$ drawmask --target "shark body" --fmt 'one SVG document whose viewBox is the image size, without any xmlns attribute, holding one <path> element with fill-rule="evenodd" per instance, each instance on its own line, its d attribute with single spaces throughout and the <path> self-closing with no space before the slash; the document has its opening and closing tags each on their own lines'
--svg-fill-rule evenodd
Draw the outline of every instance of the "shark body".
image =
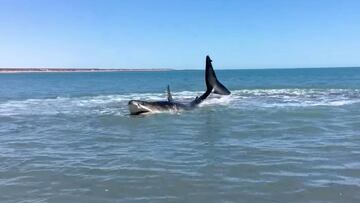
<svg viewBox="0 0 360 203">
<path fill-rule="evenodd" d="M 223 95 L 228 95 L 232 93 L 222 84 L 218 80 L 212 66 L 212 61 L 209 56 L 206 56 L 205 75 L 205 80 L 207 89 L 201 96 L 197 97 L 189 103 L 182 103 L 174 101 L 171 94 L 169 86 L 167 88 L 167 100 L 161 101 L 150 101 L 134 100 L 130 100 L 128 103 L 129 110 L 131 115 L 136 115 L 150 113 L 162 112 L 167 111 L 172 112 L 176 112 L 184 110 L 191 110 L 195 108 L 202 102 L 212 93 Z"/>
</svg>

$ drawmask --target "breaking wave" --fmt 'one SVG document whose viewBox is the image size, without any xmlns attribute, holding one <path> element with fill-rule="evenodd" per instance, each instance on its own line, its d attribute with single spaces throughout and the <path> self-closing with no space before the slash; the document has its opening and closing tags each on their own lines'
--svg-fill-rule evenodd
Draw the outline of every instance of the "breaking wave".
<svg viewBox="0 0 360 203">
<path fill-rule="evenodd" d="M 203 106 L 220 105 L 238 109 L 261 108 L 269 108 L 276 107 L 280 108 L 287 107 L 300 107 L 323 106 L 339 106 L 348 105 L 360 102 L 360 89 L 246 89 L 242 90 L 233 90 L 231 95 L 227 96 L 212 95 L 199 106 Z M 164 100 L 166 97 L 164 93 L 143 93 L 137 94 L 132 94 L 105 95 L 95 96 L 73 97 L 62 97 L 43 99 L 9 100 L 10 101 L 0 102 L 0 115 L 44 115 L 67 114 L 82 114 L 87 115 L 92 114 L 96 114 L 100 115 L 105 114 L 123 115 L 128 114 L 127 103 L 130 99 L 153 100 Z M 202 94 L 202 91 L 183 91 L 181 92 L 173 92 L 173 96 L 176 101 L 185 102 L 189 102 L 194 98 Z"/>
</svg>

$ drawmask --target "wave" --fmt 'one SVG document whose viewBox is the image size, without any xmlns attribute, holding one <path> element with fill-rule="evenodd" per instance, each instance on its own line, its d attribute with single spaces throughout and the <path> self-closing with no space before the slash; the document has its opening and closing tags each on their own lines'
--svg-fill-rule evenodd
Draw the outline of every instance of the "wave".
<svg viewBox="0 0 360 203">
<path fill-rule="evenodd" d="M 212 95 L 199 106 L 221 105 L 230 108 L 240 109 L 259 108 L 307 107 L 316 106 L 341 106 L 353 104 L 360 102 L 360 89 L 245 89 L 241 90 L 233 90 L 231 95 L 227 96 Z M 62 97 L 43 99 L 9 100 L 10 101 L 0 102 L 0 115 L 44 115 L 67 114 L 83 114 L 87 115 L 92 114 L 105 114 L 124 115 L 128 113 L 127 102 L 132 99 L 151 100 L 164 100 L 166 97 L 164 93 L 135 93 L 131 94 L 105 95 L 94 96 L 74 97 Z M 180 92 L 173 92 L 174 99 L 181 102 L 189 102 L 197 96 L 201 95 L 203 91 L 184 91 Z"/>
<path fill-rule="evenodd" d="M 257 89 L 255 90 L 239 90 L 234 92 L 233 99 L 237 101 L 241 101 L 241 105 L 247 107 L 251 106 L 262 107 L 266 108 L 269 107 L 300 107 L 323 106 L 340 106 L 352 104 L 360 102 L 360 89 Z"/>
</svg>

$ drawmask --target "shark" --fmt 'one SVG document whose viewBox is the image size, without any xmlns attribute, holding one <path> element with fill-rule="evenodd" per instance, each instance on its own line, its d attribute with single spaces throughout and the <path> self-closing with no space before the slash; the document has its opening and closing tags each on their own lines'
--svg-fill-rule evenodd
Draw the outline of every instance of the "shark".
<svg viewBox="0 0 360 203">
<path fill-rule="evenodd" d="M 130 115 L 136 115 L 153 113 L 166 112 L 177 112 L 187 110 L 192 110 L 199 106 L 199 104 L 203 102 L 211 93 L 222 95 L 229 95 L 232 93 L 221 83 L 220 83 L 216 76 L 215 72 L 212 65 L 212 61 L 209 56 L 206 56 L 205 69 L 205 75 L 206 91 L 200 96 L 198 96 L 189 103 L 184 103 L 175 101 L 172 96 L 169 85 L 167 87 L 167 100 L 157 101 L 129 100 L 128 105 Z"/>
</svg>

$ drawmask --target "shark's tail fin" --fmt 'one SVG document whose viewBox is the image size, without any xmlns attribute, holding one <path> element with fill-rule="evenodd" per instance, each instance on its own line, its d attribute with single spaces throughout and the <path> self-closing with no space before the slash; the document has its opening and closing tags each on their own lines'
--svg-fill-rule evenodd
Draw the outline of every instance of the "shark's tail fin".
<svg viewBox="0 0 360 203">
<path fill-rule="evenodd" d="M 209 56 L 206 56 L 206 61 L 205 80 L 207 88 L 206 92 L 201 95 L 200 97 L 196 97 L 191 103 L 191 106 L 194 106 L 199 104 L 208 97 L 211 93 L 212 92 L 217 93 L 215 94 L 228 95 L 232 93 L 223 85 L 218 81 L 212 66 L 211 62 L 212 62 Z"/>
<path fill-rule="evenodd" d="M 207 91 L 212 91 L 217 94 L 224 95 L 228 95 L 232 93 L 222 84 L 218 81 L 215 73 L 212 66 L 212 61 L 209 56 L 206 56 L 206 63 L 205 78 L 207 89 Z"/>
</svg>

